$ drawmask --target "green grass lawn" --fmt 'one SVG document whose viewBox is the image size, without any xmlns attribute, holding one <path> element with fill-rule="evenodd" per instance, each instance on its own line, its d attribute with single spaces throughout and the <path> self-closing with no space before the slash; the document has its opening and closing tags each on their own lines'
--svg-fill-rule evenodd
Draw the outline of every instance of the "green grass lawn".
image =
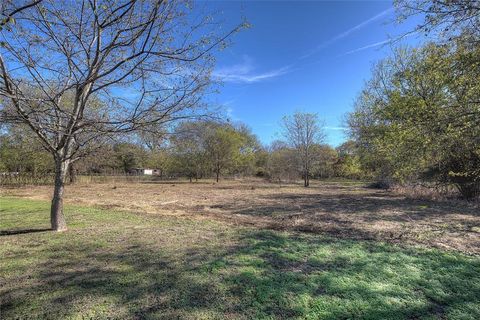
<svg viewBox="0 0 480 320">
<path fill-rule="evenodd" d="M 70 230 L 64 234 L 40 230 L 48 228 L 48 203 L 14 198 L 0 198 L 0 319 L 110 319 L 114 318 L 129 319 L 283 319 L 287 318 L 310 319 L 480 319 L 480 258 L 455 253 L 409 247 L 404 248 L 379 242 L 340 240 L 326 236 L 258 230 L 253 228 L 228 226 L 217 222 L 68 206 L 66 210 Z"/>
</svg>

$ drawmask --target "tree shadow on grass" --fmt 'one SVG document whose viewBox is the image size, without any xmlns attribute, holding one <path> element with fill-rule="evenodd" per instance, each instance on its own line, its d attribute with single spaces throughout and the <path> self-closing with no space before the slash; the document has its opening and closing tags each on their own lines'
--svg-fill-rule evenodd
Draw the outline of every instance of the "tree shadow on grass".
<svg viewBox="0 0 480 320">
<path fill-rule="evenodd" d="M 217 218 L 247 224 L 251 223 L 271 229 L 309 232 L 314 233 L 327 233 L 339 238 L 380 240 L 385 241 L 419 243 L 430 246 L 444 246 L 465 252 L 480 253 L 480 238 L 477 231 L 480 227 L 480 211 L 473 206 L 461 206 L 447 202 L 409 199 L 401 197 L 395 197 L 385 192 L 375 192 L 369 193 L 348 193 L 320 194 L 302 193 L 294 194 L 284 193 L 264 195 L 245 200 L 229 202 L 211 206 Z"/>
<path fill-rule="evenodd" d="M 15 235 L 26 234 L 43 232 L 52 231 L 52 229 L 50 228 L 33 228 L 29 229 L 24 229 L 4 230 L 0 230 L 0 236 L 6 236 Z"/>
<path fill-rule="evenodd" d="M 425 316 L 446 317 L 457 314 L 472 318 L 479 317 L 480 280 L 480 263 L 478 259 L 432 251 L 399 248 L 379 243 L 341 240 L 297 234 L 250 230 L 237 234 L 235 245 L 218 248 L 207 244 L 169 252 L 141 241 L 109 247 L 99 247 L 93 242 L 55 244 L 42 250 L 48 252 L 48 258 L 38 262 L 29 272 L 19 279 L 5 279 L 7 286 L 1 293 L 1 310 L 4 318 L 65 318 L 69 316 L 82 316 L 86 318 L 127 318 L 131 319 L 174 318 L 228 318 L 237 319 L 270 318 L 375 319 L 411 319 Z"/>
<path fill-rule="evenodd" d="M 60 319 L 75 315 L 87 318 L 127 318 L 143 319 L 152 316 L 167 318 L 180 318 L 184 315 L 201 311 L 216 301 L 215 287 L 205 281 L 195 274 L 196 270 L 181 262 L 184 257 L 167 255 L 161 251 L 153 250 L 139 242 L 120 249 L 110 250 L 97 249 L 94 244 L 64 244 L 48 249 L 49 258 L 35 266 L 32 274 L 26 275 L 18 285 L 10 284 L 8 289 L 1 293 L 1 309 L 4 318 L 51 318 Z"/>
<path fill-rule="evenodd" d="M 302 211 L 308 213 L 318 212 L 339 213 L 363 213 L 368 216 L 372 213 L 376 213 L 391 210 L 395 211 L 402 214 L 411 214 L 413 219 L 421 219 L 433 214 L 446 214 L 454 212 L 459 212 L 464 215 L 480 217 L 480 213 L 477 207 L 465 205 L 461 207 L 454 205 L 447 201 L 438 201 L 411 199 L 401 197 L 393 196 L 385 192 L 374 192 L 370 193 L 324 194 L 298 193 L 294 194 L 288 193 L 280 193 L 268 195 L 244 202 L 245 207 L 238 207 L 238 203 L 232 204 L 224 204 L 222 208 L 233 211 L 235 213 L 264 216 L 274 213 L 278 214 Z M 396 215 L 400 220 L 403 215 Z"/>
<path fill-rule="evenodd" d="M 230 270 L 225 280 L 230 290 L 241 302 L 236 306 L 238 312 L 258 318 L 273 316 L 277 318 L 367 319 L 410 319 L 430 316 L 443 317 L 449 314 L 462 314 L 474 318 L 480 316 L 479 306 L 480 290 L 480 260 L 454 256 L 434 251 L 420 251 L 413 249 L 404 249 L 384 244 L 364 241 L 356 242 L 320 237 L 276 233 L 268 231 L 248 233 L 243 239 L 244 246 L 212 264 L 223 266 L 223 270 Z"/>
</svg>

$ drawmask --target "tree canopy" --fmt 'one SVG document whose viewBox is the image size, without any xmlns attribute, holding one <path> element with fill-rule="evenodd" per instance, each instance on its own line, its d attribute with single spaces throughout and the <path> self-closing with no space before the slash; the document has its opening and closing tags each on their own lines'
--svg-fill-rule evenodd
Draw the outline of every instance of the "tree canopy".
<svg viewBox="0 0 480 320">
<path fill-rule="evenodd" d="M 374 69 L 373 77 L 365 86 L 356 103 L 355 111 L 350 114 L 349 120 L 352 136 L 359 142 L 364 162 L 377 171 L 378 176 L 403 181 L 418 179 L 430 180 L 440 183 L 454 183 L 465 197 L 470 198 L 475 197 L 480 191 L 480 85 L 478 81 L 480 77 L 480 48 L 461 41 L 446 45 L 428 44 L 423 47 L 414 49 L 402 48 L 396 50 L 392 57 L 378 63 Z"/>
</svg>

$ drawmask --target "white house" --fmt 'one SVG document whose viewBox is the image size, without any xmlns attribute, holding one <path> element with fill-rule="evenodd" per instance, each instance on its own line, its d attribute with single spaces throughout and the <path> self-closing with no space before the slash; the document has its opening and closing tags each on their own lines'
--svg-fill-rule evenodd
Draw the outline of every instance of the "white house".
<svg viewBox="0 0 480 320">
<path fill-rule="evenodd" d="M 136 168 L 131 172 L 137 175 L 160 175 L 160 170 L 158 169 L 139 168 L 138 168 Z"/>
</svg>

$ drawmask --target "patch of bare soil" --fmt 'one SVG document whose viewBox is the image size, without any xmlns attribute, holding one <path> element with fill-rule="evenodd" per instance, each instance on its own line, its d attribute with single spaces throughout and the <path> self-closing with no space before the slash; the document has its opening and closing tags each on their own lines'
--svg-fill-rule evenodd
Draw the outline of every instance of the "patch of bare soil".
<svg viewBox="0 0 480 320">
<path fill-rule="evenodd" d="M 189 218 L 210 219 L 237 225 L 246 225 L 262 228 L 320 233 L 326 233 L 337 237 L 356 239 L 372 239 L 392 242 L 417 244 L 473 254 L 480 254 L 480 208 L 476 205 L 458 201 L 435 201 L 411 199 L 389 192 L 369 189 L 357 184 L 315 182 L 308 188 L 293 184 L 287 185 L 272 184 L 257 180 L 253 181 L 223 181 L 218 184 L 207 182 L 192 183 L 176 182 L 105 184 L 91 184 L 67 186 L 65 203 L 96 206 L 104 208 L 126 210 L 144 213 L 181 216 Z M 3 189 L 2 194 L 20 196 L 35 199 L 50 199 L 52 187 L 41 186 L 17 189 Z"/>
</svg>

